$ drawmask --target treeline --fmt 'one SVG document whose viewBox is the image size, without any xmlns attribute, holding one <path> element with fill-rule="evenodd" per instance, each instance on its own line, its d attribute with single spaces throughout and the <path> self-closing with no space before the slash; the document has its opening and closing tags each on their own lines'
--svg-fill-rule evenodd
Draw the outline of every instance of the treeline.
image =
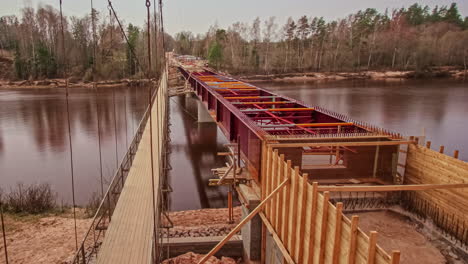
<svg viewBox="0 0 468 264">
<path fill-rule="evenodd" d="M 63 39 L 62 34 L 60 12 L 55 8 L 47 4 L 36 9 L 28 7 L 23 9 L 19 17 L 13 15 L 0 17 L 0 49 L 9 51 L 14 57 L 14 71 L 17 78 L 24 79 L 54 78 L 68 76 L 74 76 L 89 82 L 93 77 L 92 70 L 95 65 L 97 79 L 114 79 L 135 76 L 142 76 L 141 69 L 147 69 L 148 60 L 146 24 L 143 29 L 131 24 L 123 24 L 123 30 L 128 36 L 128 45 L 115 18 L 109 14 L 100 14 L 96 9 L 83 17 L 63 17 Z M 159 62 L 156 58 L 162 54 L 162 42 L 159 17 L 156 13 L 151 20 L 152 46 L 152 60 Z M 170 35 L 165 34 L 166 46 L 170 50 L 172 44 Z M 161 64 L 153 64 L 153 70 L 155 73 Z"/>
<path fill-rule="evenodd" d="M 278 25 L 274 16 L 262 22 L 258 17 L 251 24 L 238 22 L 223 30 L 213 25 L 206 34 L 195 35 L 187 31 L 176 34 L 175 39 L 176 52 L 207 58 L 212 66 L 236 73 L 268 73 L 319 71 L 349 71 L 372 70 L 424 70 L 436 66 L 454 66 L 466 68 L 468 56 L 468 17 L 462 19 L 457 6 L 454 2 L 449 6 L 437 6 L 432 8 L 415 4 L 409 7 L 381 13 L 371 8 L 352 14 L 345 18 L 327 22 L 321 17 L 313 17 L 303 16 L 296 20 L 290 17 L 284 25 Z"/>
</svg>

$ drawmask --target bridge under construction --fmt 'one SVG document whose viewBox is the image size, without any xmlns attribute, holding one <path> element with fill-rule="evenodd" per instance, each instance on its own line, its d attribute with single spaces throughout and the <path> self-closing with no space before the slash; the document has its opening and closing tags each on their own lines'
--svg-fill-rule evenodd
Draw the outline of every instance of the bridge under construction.
<svg viewBox="0 0 468 264">
<path fill-rule="evenodd" d="M 219 127 L 229 141 L 230 152 L 219 153 L 231 159 L 224 168 L 214 168 L 214 178 L 209 185 L 229 185 L 231 190 L 236 190 L 243 209 L 243 219 L 228 235 L 213 246 L 198 263 L 203 263 L 213 256 L 237 234 L 241 232 L 245 261 L 265 263 L 399 263 L 401 254 L 398 248 L 388 253 L 377 244 L 378 232 L 364 233 L 359 227 L 359 216 L 354 216 L 350 219 L 342 213 L 398 204 L 409 212 L 431 220 L 440 232 L 466 249 L 467 239 L 465 205 L 468 199 L 466 177 L 468 166 L 466 162 L 429 149 L 423 138 L 409 137 L 370 125 L 317 106 L 312 106 L 215 72 L 199 60 L 189 59 L 169 53 L 167 67 L 160 80 L 149 111 L 145 115 L 121 171 L 115 177 L 89 231 L 75 257 L 74 263 L 158 263 L 164 259 L 162 253 L 167 244 L 160 229 L 171 227 L 164 199 L 170 189 L 165 178 L 170 166 L 167 162 L 168 104 L 170 96 L 192 93 L 198 97 L 206 112 Z M 179 79 L 179 85 L 167 85 L 170 79 Z M 374 202 L 360 195 L 371 194 Z"/>
<path fill-rule="evenodd" d="M 379 232 L 364 232 L 359 226 L 359 216 L 353 214 L 363 210 L 386 209 L 396 205 L 403 210 L 406 216 L 431 229 L 431 235 L 443 239 L 468 257 L 468 163 L 458 159 L 458 150 L 451 156 L 445 155 L 443 145 L 438 152 L 430 149 L 431 143 L 423 137 L 405 136 L 346 116 L 318 106 L 313 106 L 239 80 L 208 67 L 203 60 L 189 56 L 179 56 L 168 51 L 161 60 L 163 66 L 157 80 L 151 78 L 151 26 L 148 22 L 148 69 L 135 62 L 147 76 L 148 90 L 148 105 L 133 140 L 112 179 L 87 232 L 77 246 L 72 262 L 77 264 L 92 263 L 106 264 L 129 263 L 162 263 L 170 253 L 170 240 L 162 230 L 172 228 L 172 223 L 168 213 L 168 200 L 172 187 L 168 184 L 167 173 L 171 168 L 168 159 L 170 137 L 169 106 L 171 96 L 195 95 L 203 112 L 208 115 L 204 118 L 216 123 L 229 142 L 228 151 L 218 154 L 227 158 L 226 167 L 213 168 L 213 177 L 206 185 L 228 185 L 229 222 L 232 218 L 233 191 L 237 192 L 243 215 L 242 220 L 224 237 L 206 249 L 206 244 L 191 242 L 191 248 L 203 255 L 194 262 L 207 263 L 212 256 L 222 256 L 221 250 L 234 236 L 243 243 L 239 253 L 245 263 L 278 263 L 299 264 L 303 263 L 398 264 L 403 253 L 398 247 L 387 251 L 377 243 Z M 110 9 L 118 22 L 124 37 L 128 40 L 109 0 Z M 149 22 L 151 0 L 146 2 Z M 162 10 L 159 19 L 162 27 Z M 135 53 L 130 44 L 129 51 Z"/>
</svg>

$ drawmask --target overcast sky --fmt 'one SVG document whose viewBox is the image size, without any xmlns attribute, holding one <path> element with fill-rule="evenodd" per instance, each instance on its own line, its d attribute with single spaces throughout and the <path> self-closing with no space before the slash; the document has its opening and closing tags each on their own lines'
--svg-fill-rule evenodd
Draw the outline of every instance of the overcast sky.
<svg viewBox="0 0 468 264">
<path fill-rule="evenodd" d="M 301 15 L 314 16 L 322 16 L 328 19 L 342 18 L 358 10 L 370 7 L 375 8 L 383 12 L 386 8 L 390 10 L 394 8 L 407 7 L 416 2 L 433 7 L 437 5 L 450 5 L 453 1 L 458 4 L 462 16 L 468 16 L 468 0 L 228 0 L 164 0 L 164 16 L 166 31 L 171 34 L 184 30 L 188 30 L 197 33 L 203 33 L 216 22 L 221 27 L 227 27 L 237 21 L 251 23 L 257 16 L 263 19 L 273 16 L 277 17 L 277 22 L 282 23 L 290 16 L 296 19 Z M 142 26 L 146 16 L 145 0 L 111 0 L 117 13 L 127 23 L 132 23 Z M 59 0 L 0 0 L 0 16 L 18 14 L 23 7 L 28 6 L 35 7 L 48 4 L 58 7 Z M 62 0 L 64 13 L 68 15 L 82 16 L 90 11 L 90 0 Z M 93 0 L 96 9 L 107 14 L 107 0 Z"/>
</svg>

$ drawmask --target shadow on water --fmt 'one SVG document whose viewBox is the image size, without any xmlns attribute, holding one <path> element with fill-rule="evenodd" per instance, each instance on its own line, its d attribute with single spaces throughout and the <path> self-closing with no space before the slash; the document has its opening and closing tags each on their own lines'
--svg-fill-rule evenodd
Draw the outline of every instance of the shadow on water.
<svg viewBox="0 0 468 264">
<path fill-rule="evenodd" d="M 202 208 L 212 208 L 227 207 L 227 187 L 208 187 L 208 181 L 212 176 L 211 169 L 224 166 L 225 158 L 218 156 L 217 153 L 226 150 L 223 144 L 228 143 L 225 137 L 214 122 L 206 123 L 197 123 L 198 99 L 192 96 L 179 96 L 171 99 L 170 103 L 171 111 L 171 147 L 170 162 L 172 169 L 169 174 L 169 180 L 175 191 L 171 195 L 171 204 L 170 208 L 175 211 Z"/>
</svg>

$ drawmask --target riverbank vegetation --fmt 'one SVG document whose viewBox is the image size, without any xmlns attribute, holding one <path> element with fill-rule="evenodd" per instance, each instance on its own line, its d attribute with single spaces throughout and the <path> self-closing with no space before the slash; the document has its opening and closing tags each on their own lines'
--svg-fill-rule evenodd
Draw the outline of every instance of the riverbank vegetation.
<svg viewBox="0 0 468 264">
<path fill-rule="evenodd" d="M 51 214 L 60 215 L 69 213 L 73 207 L 67 204 L 57 202 L 57 196 L 50 184 L 42 183 L 44 184 L 38 184 L 26 185 L 19 183 L 13 188 L 12 188 L 7 192 L 1 189 L 0 190 L 0 205 L 5 212 L 14 215 L 23 216 Z M 101 202 L 101 197 L 97 193 L 93 193 L 86 205 L 82 208 L 76 208 L 82 213 L 82 217 L 89 218 L 94 216 Z"/>
<path fill-rule="evenodd" d="M 448 6 L 439 6 L 431 7 L 414 4 L 409 7 L 386 11 L 382 13 L 372 8 L 362 10 L 341 19 L 327 21 L 322 17 L 311 17 L 307 15 L 297 18 L 290 18 L 283 24 L 279 24 L 274 16 L 263 21 L 258 17 L 251 23 L 237 22 L 225 29 L 213 25 L 206 34 L 195 35 L 187 30 L 175 35 L 175 52 L 207 58 L 211 66 L 236 74 L 268 74 L 328 71 L 336 72 L 345 71 L 357 72 L 366 70 L 417 71 L 427 71 L 434 67 L 451 66 L 466 70 L 468 61 L 468 17 L 462 18 L 457 6 L 455 3 Z"/>
<path fill-rule="evenodd" d="M 122 23 L 122 30 L 114 17 L 107 14 L 102 14 L 95 10 L 82 17 L 63 17 L 64 39 L 62 35 L 60 14 L 57 9 L 49 5 L 41 5 L 36 9 L 29 7 L 22 9 L 20 17 L 14 15 L 0 17 L 0 70 L 4 65 L 11 70 L 0 73 L 0 79 L 34 79 L 70 77 L 88 82 L 93 79 L 92 68 L 96 68 L 96 79 L 101 80 L 126 78 L 132 76 L 143 76 L 140 69 L 147 69 L 148 62 L 147 43 L 147 32 L 138 26 Z M 152 40 L 152 53 L 154 73 L 161 66 L 160 61 L 156 59 L 162 52 L 161 30 L 158 22 L 159 18 L 156 14 L 150 22 L 152 34 L 158 41 Z M 166 34 L 164 39 L 167 50 L 171 49 L 171 37 Z M 123 30 L 128 38 L 128 45 L 122 34 Z M 96 52 L 94 56 L 94 47 Z"/>
</svg>

